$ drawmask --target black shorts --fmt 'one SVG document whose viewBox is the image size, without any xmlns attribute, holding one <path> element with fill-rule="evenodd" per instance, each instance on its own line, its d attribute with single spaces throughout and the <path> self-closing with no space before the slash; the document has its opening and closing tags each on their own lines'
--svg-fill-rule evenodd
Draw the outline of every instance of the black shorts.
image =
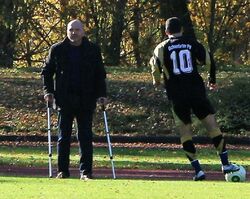
<svg viewBox="0 0 250 199">
<path fill-rule="evenodd" d="M 210 114 L 214 114 L 216 112 L 215 111 L 209 100 L 208 100 L 206 96 L 202 95 L 204 96 L 192 96 L 180 98 L 178 100 L 174 100 L 172 101 L 173 105 L 173 110 L 175 114 L 184 124 L 188 124 L 192 122 L 191 119 L 191 114 L 194 113 L 196 117 L 201 120 L 203 119 Z"/>
</svg>

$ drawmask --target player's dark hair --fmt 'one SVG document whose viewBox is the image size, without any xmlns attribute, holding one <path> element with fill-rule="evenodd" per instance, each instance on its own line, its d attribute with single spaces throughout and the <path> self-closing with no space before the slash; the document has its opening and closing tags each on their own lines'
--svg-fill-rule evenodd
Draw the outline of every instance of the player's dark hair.
<svg viewBox="0 0 250 199">
<path fill-rule="evenodd" d="M 179 19 L 180 18 L 174 17 L 171 18 L 167 19 L 165 26 L 167 32 L 169 32 L 171 34 L 177 33 L 181 32 L 181 26 L 182 28 L 181 23 Z"/>
</svg>

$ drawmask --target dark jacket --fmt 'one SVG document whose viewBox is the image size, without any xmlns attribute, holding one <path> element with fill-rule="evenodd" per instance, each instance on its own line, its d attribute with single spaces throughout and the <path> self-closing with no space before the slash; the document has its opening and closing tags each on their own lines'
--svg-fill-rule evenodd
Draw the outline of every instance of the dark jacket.
<svg viewBox="0 0 250 199">
<path fill-rule="evenodd" d="M 81 105 L 80 103 L 81 108 L 88 109 L 94 109 L 96 105 L 97 98 L 102 97 L 106 97 L 106 85 L 105 81 L 106 75 L 99 47 L 89 41 L 84 36 L 82 43 L 80 47 L 81 51 L 80 72 L 80 84 L 78 87 L 81 92 L 80 96 Z M 69 56 L 70 43 L 68 37 L 62 41 L 53 45 L 50 49 L 49 54 L 45 62 L 45 64 L 42 70 L 43 84 L 44 94 L 52 93 L 55 97 L 57 107 L 63 108 L 68 106 L 68 100 L 70 93 L 70 79 L 69 75 L 70 73 L 71 67 L 68 62 L 69 60 L 68 56 Z"/>
</svg>

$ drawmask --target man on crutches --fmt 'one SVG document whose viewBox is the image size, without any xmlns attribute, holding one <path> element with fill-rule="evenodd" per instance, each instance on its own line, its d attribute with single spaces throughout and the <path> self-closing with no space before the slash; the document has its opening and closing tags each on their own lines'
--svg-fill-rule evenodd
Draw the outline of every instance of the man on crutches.
<svg viewBox="0 0 250 199">
<path fill-rule="evenodd" d="M 49 53 L 42 71 L 45 100 L 51 102 L 55 99 L 55 104 L 59 111 L 58 132 L 57 152 L 58 158 L 57 178 L 61 179 L 70 177 L 69 165 L 70 147 L 73 121 L 76 120 L 80 153 L 80 166 L 79 164 L 80 180 L 87 180 L 92 178 L 93 150 L 93 137 L 92 128 L 93 114 L 95 110 L 97 101 L 105 105 L 107 101 L 106 96 L 106 72 L 102 60 L 100 48 L 96 45 L 88 40 L 84 32 L 82 23 L 77 19 L 69 22 L 67 26 L 67 37 L 63 40 L 51 46 Z"/>
</svg>

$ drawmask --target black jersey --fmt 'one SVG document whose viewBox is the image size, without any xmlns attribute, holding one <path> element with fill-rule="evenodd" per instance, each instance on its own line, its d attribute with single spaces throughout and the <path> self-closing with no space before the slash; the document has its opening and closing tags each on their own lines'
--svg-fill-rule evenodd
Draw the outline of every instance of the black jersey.
<svg viewBox="0 0 250 199">
<path fill-rule="evenodd" d="M 207 52 L 201 43 L 195 40 L 187 38 L 180 36 L 182 37 L 173 37 L 159 44 L 154 51 L 155 66 L 152 73 L 156 82 L 159 77 L 158 72 L 163 71 L 165 83 L 169 98 L 179 98 L 184 97 L 187 95 L 205 95 L 205 87 L 202 79 L 198 71 L 197 66 L 198 63 L 202 65 L 208 63 L 210 58 Z"/>
<path fill-rule="evenodd" d="M 168 71 L 169 77 L 166 81 L 166 87 L 169 93 L 173 97 L 182 97 L 188 95 L 202 95 L 204 91 L 205 87 L 204 86 L 203 81 L 198 71 L 197 66 L 197 61 L 204 64 L 206 60 L 206 51 L 202 45 L 198 42 L 194 40 L 186 39 L 183 36 L 178 38 L 170 38 L 164 47 L 163 55 L 164 59 L 164 65 Z"/>
<path fill-rule="evenodd" d="M 206 60 L 206 52 L 204 48 L 201 44 L 194 40 L 186 39 L 182 37 L 178 37 L 180 38 L 174 38 L 168 39 L 165 46 L 164 47 L 163 58 L 164 56 L 164 64 L 168 71 L 169 75 L 169 79 L 188 80 L 192 80 L 196 78 L 200 79 L 199 74 L 197 68 L 197 61 L 198 61 L 204 64 Z"/>
</svg>

